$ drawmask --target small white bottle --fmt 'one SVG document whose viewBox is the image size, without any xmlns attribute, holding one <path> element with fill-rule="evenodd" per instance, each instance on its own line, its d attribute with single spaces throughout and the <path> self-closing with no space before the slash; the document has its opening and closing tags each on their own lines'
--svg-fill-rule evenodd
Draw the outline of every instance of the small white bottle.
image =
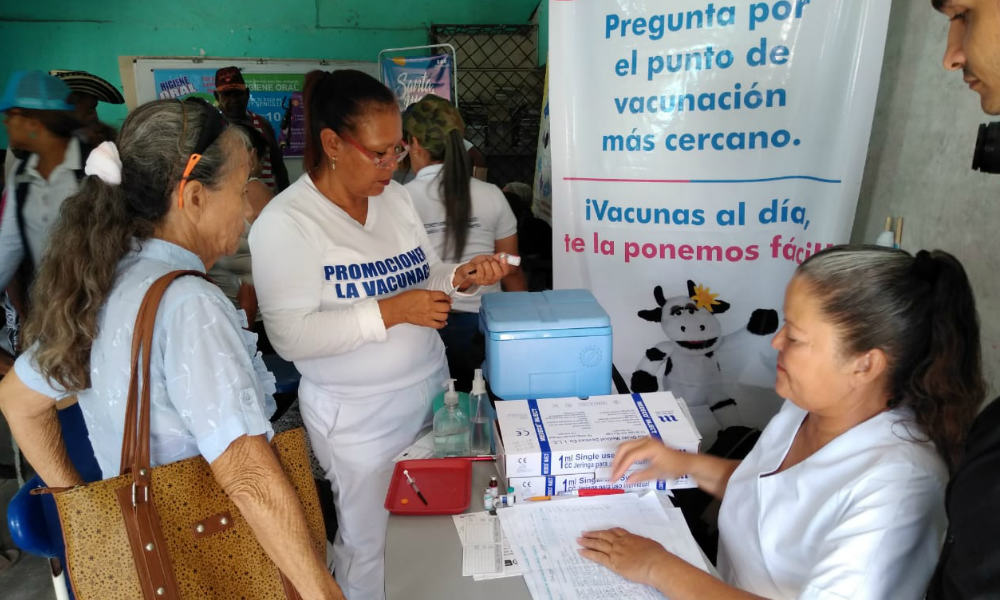
<svg viewBox="0 0 1000 600">
<path fill-rule="evenodd" d="M 463 413 L 458 406 L 458 394 L 454 388 L 455 379 L 448 379 L 449 390 L 444 394 L 444 405 L 434 414 L 433 427 L 434 453 L 436 457 L 468 456 L 470 452 L 470 425 L 468 416 Z"/>
<path fill-rule="evenodd" d="M 469 409 L 471 414 L 471 454 L 478 456 L 492 454 L 492 419 L 493 413 L 491 403 L 486 391 L 485 383 L 482 373 L 482 369 L 475 369 L 470 395 Z"/>
</svg>

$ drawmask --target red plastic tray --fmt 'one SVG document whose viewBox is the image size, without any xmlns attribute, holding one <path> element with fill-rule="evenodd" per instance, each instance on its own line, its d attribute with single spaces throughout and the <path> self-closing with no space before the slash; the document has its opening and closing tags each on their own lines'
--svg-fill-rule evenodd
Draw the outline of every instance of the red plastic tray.
<svg viewBox="0 0 1000 600">
<path fill-rule="evenodd" d="M 384 506 L 393 514 L 456 514 L 464 512 L 469 506 L 471 495 L 471 461 L 459 458 L 405 460 L 397 463 L 389 484 Z M 429 504 L 424 505 L 408 483 L 403 473 L 406 469 Z"/>
</svg>

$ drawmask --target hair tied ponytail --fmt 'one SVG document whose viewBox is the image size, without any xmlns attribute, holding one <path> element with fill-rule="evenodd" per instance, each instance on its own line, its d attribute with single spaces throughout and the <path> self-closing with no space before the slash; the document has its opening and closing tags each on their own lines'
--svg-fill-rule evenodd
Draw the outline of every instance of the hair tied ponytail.
<svg viewBox="0 0 1000 600">
<path fill-rule="evenodd" d="M 937 260 L 927 250 L 920 250 L 916 255 L 912 264 L 911 271 L 914 277 L 933 286 L 937 281 L 941 271 L 941 263 Z"/>
</svg>

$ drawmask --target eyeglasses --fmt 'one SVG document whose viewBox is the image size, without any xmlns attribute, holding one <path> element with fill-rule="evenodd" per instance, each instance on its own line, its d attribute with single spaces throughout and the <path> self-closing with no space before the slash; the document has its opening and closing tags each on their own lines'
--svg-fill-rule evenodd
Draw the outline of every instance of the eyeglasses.
<svg viewBox="0 0 1000 600">
<path fill-rule="evenodd" d="M 342 138 L 371 160 L 376 168 L 382 169 L 384 168 L 393 167 L 405 158 L 409 151 L 409 146 L 403 142 L 396 144 L 392 149 L 390 155 L 388 152 L 378 153 L 367 149 L 351 137 L 345 134 L 338 134 Z"/>
<path fill-rule="evenodd" d="M 188 97 L 181 102 L 184 113 L 184 127 L 186 131 L 187 121 L 186 106 L 191 105 L 197 106 L 203 118 L 198 139 L 192 152 L 189 156 L 181 178 L 178 190 L 178 207 L 183 209 L 183 190 L 194 169 L 202 158 L 203 154 L 219 137 L 229 125 L 221 113 L 214 107 L 199 97 Z M 181 136 L 183 140 L 185 131 Z"/>
</svg>

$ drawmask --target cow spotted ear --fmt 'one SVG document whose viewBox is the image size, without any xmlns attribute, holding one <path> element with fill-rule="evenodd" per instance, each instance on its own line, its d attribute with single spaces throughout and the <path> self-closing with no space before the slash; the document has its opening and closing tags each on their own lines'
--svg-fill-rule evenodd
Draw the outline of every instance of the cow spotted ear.
<svg viewBox="0 0 1000 600">
<path fill-rule="evenodd" d="M 714 314 L 720 314 L 725 312 L 732 306 L 727 302 L 719 300 L 715 300 L 711 308 L 711 312 Z"/>
<path fill-rule="evenodd" d="M 665 306 L 666 300 L 663 294 L 662 286 L 656 286 L 654 289 L 654 297 L 657 303 L 660 307 Z M 656 319 L 659 320 L 659 318 Z"/>
<path fill-rule="evenodd" d="M 696 288 L 695 283 L 691 280 L 687 280 L 688 297 L 692 297 L 695 296 L 696 292 Z"/>
<path fill-rule="evenodd" d="M 661 321 L 662 313 L 662 307 L 657 307 L 659 308 L 648 310 L 641 310 L 637 313 L 639 317 L 645 320 L 658 323 Z"/>
</svg>

